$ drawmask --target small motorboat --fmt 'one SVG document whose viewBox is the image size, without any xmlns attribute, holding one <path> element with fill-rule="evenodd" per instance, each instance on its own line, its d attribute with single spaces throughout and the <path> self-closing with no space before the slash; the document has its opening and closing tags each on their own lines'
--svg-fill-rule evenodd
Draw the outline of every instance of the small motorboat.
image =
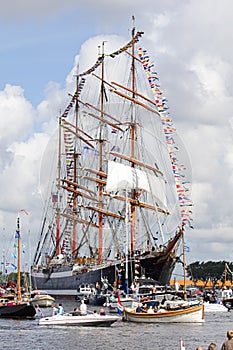
<svg viewBox="0 0 233 350">
<path fill-rule="evenodd" d="M 214 303 L 204 302 L 204 307 L 205 313 L 208 312 L 214 312 L 212 313 L 221 312 L 225 312 L 229 311 L 229 308 L 228 308 L 222 304 L 220 303 Z"/>
<path fill-rule="evenodd" d="M 53 304 L 55 300 L 52 296 L 49 295 L 46 291 L 40 290 L 36 290 L 31 292 L 31 296 L 30 300 L 31 304 L 35 306 L 37 305 L 40 307 L 51 307 Z"/>
<path fill-rule="evenodd" d="M 103 326 L 101 327 L 111 326 L 111 325 L 119 320 L 119 316 L 103 315 L 99 315 L 99 314 L 88 311 L 86 315 L 79 315 L 77 316 L 70 313 L 62 315 L 55 315 L 48 317 L 46 317 L 39 319 L 39 325 L 42 326 L 99 326 L 97 327 Z"/>
</svg>

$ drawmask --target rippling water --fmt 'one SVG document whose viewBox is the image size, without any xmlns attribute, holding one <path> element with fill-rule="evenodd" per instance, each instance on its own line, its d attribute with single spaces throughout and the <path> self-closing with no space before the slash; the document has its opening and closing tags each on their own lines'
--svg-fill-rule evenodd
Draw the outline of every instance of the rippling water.
<svg viewBox="0 0 233 350">
<path fill-rule="evenodd" d="M 56 327 L 51 328 L 38 326 L 38 320 L 22 320 L 0 319 L 0 339 L 1 349 L 28 350 L 38 350 L 42 349 L 51 350 L 69 350 L 73 349 L 94 350 L 108 350 L 112 349 L 123 350 L 180 350 L 180 340 L 183 339 L 186 350 L 195 350 L 198 345 L 202 345 L 205 350 L 211 341 L 216 342 L 218 350 L 226 337 L 226 333 L 228 329 L 233 329 L 233 311 L 229 312 L 212 314 L 206 312 L 204 324 L 163 324 L 159 325 L 145 324 L 137 324 L 119 321 L 110 327 L 103 328 L 93 327 Z M 63 304 L 67 312 L 73 309 L 75 302 L 70 302 L 64 301 Z M 52 313 L 52 309 L 47 309 L 42 311 L 48 316 Z"/>
</svg>

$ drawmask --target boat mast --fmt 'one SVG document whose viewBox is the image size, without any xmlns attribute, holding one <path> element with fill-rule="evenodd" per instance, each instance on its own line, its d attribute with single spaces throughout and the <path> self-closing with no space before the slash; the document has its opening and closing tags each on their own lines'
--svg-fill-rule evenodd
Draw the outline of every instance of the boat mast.
<svg viewBox="0 0 233 350">
<path fill-rule="evenodd" d="M 184 236 L 184 229 L 182 226 L 182 246 L 183 262 L 183 273 L 184 277 L 183 275 L 184 281 L 184 300 L 187 300 L 187 296 L 186 283 L 186 258 L 185 253 Z"/>
<path fill-rule="evenodd" d="M 75 192 L 77 188 L 75 184 L 76 183 L 77 175 L 77 164 L 78 154 L 76 153 L 74 153 L 74 172 L 73 179 L 74 183 L 73 188 L 74 188 L 73 197 L 73 217 L 74 215 L 73 222 L 73 226 L 72 245 L 72 254 L 76 255 L 77 243 L 77 229 L 76 225 L 77 219 L 76 221 L 77 215 L 77 193 Z"/>
<path fill-rule="evenodd" d="M 131 205 L 131 252 L 135 251 L 136 245 L 136 207 L 133 205 Z M 135 159 L 135 140 L 136 126 L 133 114 L 133 112 L 132 111 L 131 122 L 131 158 Z M 133 40 L 132 49 L 132 64 L 131 68 L 132 72 L 132 98 L 135 99 L 135 43 Z M 132 34 L 132 40 L 134 37 L 135 33 L 135 29 L 134 16 L 132 16 L 133 23 Z M 134 201 L 135 197 L 135 191 L 133 188 L 131 191 L 131 197 Z M 134 167 L 134 163 L 131 163 L 131 166 Z"/>
<path fill-rule="evenodd" d="M 60 251 L 60 190 L 61 172 L 61 122 L 62 120 L 60 115 L 59 120 L 59 131 L 58 150 L 58 170 L 57 189 L 57 194 L 58 194 L 56 210 L 56 255 L 59 255 Z"/>
<path fill-rule="evenodd" d="M 98 214 L 99 222 L 99 257 L 98 262 L 101 263 L 103 258 L 103 214 L 101 213 L 101 209 L 103 209 L 103 185 L 100 180 L 99 185 L 99 200 L 98 207 L 100 210 Z M 102 42 L 102 58 L 103 58 L 102 62 L 101 83 L 101 91 L 100 102 L 101 118 L 105 117 L 104 116 L 103 112 L 104 102 L 104 42 Z M 102 122 L 100 125 L 99 150 L 99 172 L 103 172 L 103 145 L 104 141 L 102 137 Z M 99 177 L 101 181 L 102 180 L 102 176 L 100 175 Z"/>
<path fill-rule="evenodd" d="M 73 212 L 74 216 L 73 223 L 73 227 L 72 246 L 72 254 L 76 255 L 77 243 L 77 220 L 76 222 L 77 214 L 77 195 L 75 192 L 77 188 L 74 184 L 73 201 Z M 75 150 L 75 144 L 74 146 L 74 170 L 73 181 L 75 185 L 77 178 L 77 165 L 78 155 Z M 76 99 L 75 110 L 75 127 L 77 133 L 78 127 L 78 112 L 79 108 L 78 99 Z M 78 92 L 79 78 L 78 74 L 77 76 L 76 81 L 76 92 Z"/>
<path fill-rule="evenodd" d="M 17 244 L 18 242 L 17 253 L 18 257 L 17 262 L 17 300 L 19 300 L 21 299 L 21 295 L 20 278 L 20 227 L 19 216 L 17 219 Z"/>
</svg>

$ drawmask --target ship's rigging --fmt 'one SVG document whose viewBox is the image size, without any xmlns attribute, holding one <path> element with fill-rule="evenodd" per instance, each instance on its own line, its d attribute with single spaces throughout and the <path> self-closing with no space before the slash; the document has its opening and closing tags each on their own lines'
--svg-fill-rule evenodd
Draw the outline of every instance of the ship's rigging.
<svg viewBox="0 0 233 350">
<path fill-rule="evenodd" d="M 184 165 L 179 163 L 177 153 L 177 141 L 176 130 L 168 110 L 167 101 L 158 83 L 158 79 L 146 51 L 141 48 L 136 50 L 136 45 L 144 33 L 133 28 L 130 42 L 113 53 L 107 53 L 104 41 L 96 63 L 91 68 L 77 75 L 76 90 L 63 114 L 59 117 L 58 168 L 56 187 L 51 191 L 52 207 L 55 211 L 56 223 L 52 222 L 38 245 L 34 261 L 34 266 L 39 263 L 46 265 L 54 262 L 54 258 L 62 255 L 65 264 L 75 263 L 81 256 L 90 259 L 90 264 L 100 265 L 115 259 L 120 260 L 127 256 L 131 261 L 138 253 L 155 252 L 164 247 L 168 259 L 170 252 L 172 260 L 181 235 L 176 234 L 174 242 L 170 244 L 175 233 L 183 229 L 190 221 L 192 203 L 187 195 L 190 190 L 189 181 L 183 177 Z M 124 69 L 130 58 L 130 74 L 128 79 Z M 108 72 L 110 65 L 114 65 L 116 57 L 120 61 Z M 136 69 L 141 67 L 141 73 Z M 170 216 L 170 223 L 166 223 Z"/>
</svg>

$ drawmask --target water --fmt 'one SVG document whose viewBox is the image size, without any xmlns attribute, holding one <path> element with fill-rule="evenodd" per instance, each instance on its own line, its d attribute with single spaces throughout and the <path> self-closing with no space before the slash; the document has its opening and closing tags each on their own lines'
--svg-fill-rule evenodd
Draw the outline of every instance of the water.
<svg viewBox="0 0 233 350">
<path fill-rule="evenodd" d="M 1 349 L 27 350 L 38 350 L 42 349 L 51 350 L 69 350 L 74 349 L 91 350 L 108 350 L 112 349 L 123 350 L 180 350 L 180 343 L 181 339 L 184 341 L 186 350 L 195 350 L 198 345 L 202 345 L 205 350 L 211 341 L 215 341 L 219 350 L 222 343 L 226 338 L 226 331 L 233 328 L 233 311 L 230 312 L 212 314 L 206 312 L 204 324 L 162 324 L 158 325 L 146 324 L 137 324 L 119 321 L 110 327 L 94 328 L 96 327 L 42 327 L 38 325 L 38 320 L 22 320 L 0 319 L 0 339 Z M 67 312 L 72 310 L 77 302 L 66 301 L 62 301 L 64 307 Z M 52 315 L 52 309 L 43 309 L 44 315 Z"/>
</svg>

